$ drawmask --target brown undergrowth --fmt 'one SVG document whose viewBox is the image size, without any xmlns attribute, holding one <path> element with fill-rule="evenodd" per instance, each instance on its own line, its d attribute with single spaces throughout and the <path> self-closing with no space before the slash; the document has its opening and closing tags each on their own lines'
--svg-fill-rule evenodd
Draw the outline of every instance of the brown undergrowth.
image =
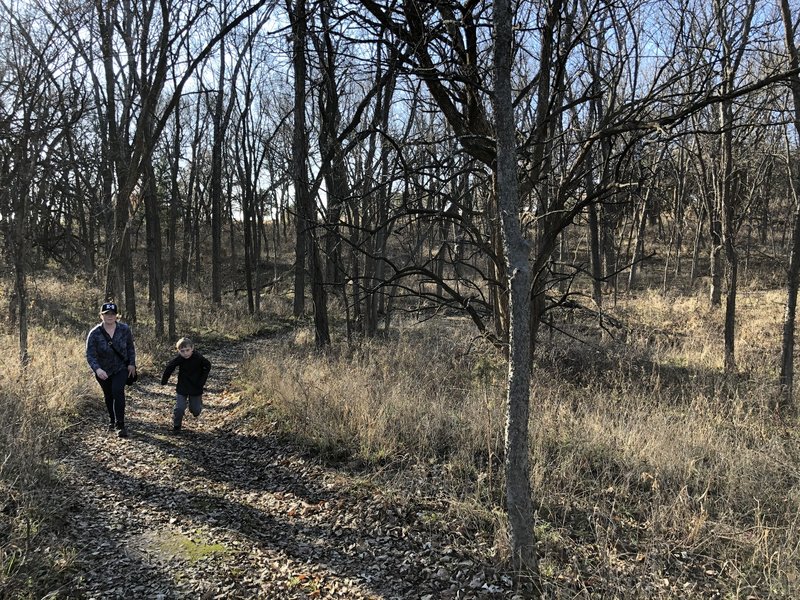
<svg viewBox="0 0 800 600">
<path fill-rule="evenodd" d="M 60 475 L 55 466 L 64 432 L 82 418 L 86 402 L 97 402 L 98 390 L 85 361 L 85 338 L 91 326 L 98 321 L 97 308 L 102 301 L 97 288 L 89 280 L 58 274 L 41 274 L 30 281 L 29 300 L 28 362 L 23 367 L 16 323 L 7 319 L 0 337 L 0 598 L 36 598 L 36 590 L 49 588 L 48 581 L 55 581 L 71 561 L 74 550 L 53 542 L 53 536 L 64 501 L 57 493 Z M 216 306 L 192 293 L 184 290 L 175 301 L 180 335 L 191 335 L 203 343 L 223 344 L 258 332 L 262 325 L 257 319 L 245 318 L 247 310 L 239 301 Z M 163 359 L 174 352 L 173 341 L 155 339 L 153 324 L 145 313 L 134 326 L 140 371 L 145 375 L 159 372 Z M 0 298 L 10 307 L 10 282 L 0 284 Z M 276 314 L 280 314 L 281 299 L 266 298 L 264 303 Z"/>
<path fill-rule="evenodd" d="M 797 595 L 800 572 L 800 497 L 797 468 L 800 446 L 794 420 L 778 419 L 768 408 L 775 396 L 782 302 L 781 292 L 746 290 L 739 301 L 736 375 L 722 374 L 721 310 L 708 308 L 701 296 L 665 296 L 650 292 L 623 298 L 608 313 L 615 325 L 598 329 L 597 315 L 555 314 L 553 333 L 544 330 L 537 350 L 531 398 L 531 471 L 543 585 L 548 597 L 705 598 L 790 598 Z M 485 553 L 501 564 L 508 551 L 503 513 L 504 367 L 501 357 L 458 318 L 400 324 L 385 336 L 351 345 L 337 341 L 326 355 L 313 350 L 313 333 L 299 324 L 294 335 L 274 337 L 268 351 L 249 357 L 237 379 L 247 390 L 248 409 L 268 427 L 279 426 L 285 434 L 346 469 L 355 469 L 402 494 L 445 498 L 466 544 L 478 540 Z M 6 334 L 0 338 L 0 483 L 4 500 L 0 512 L 1 585 L 21 598 L 69 562 L 71 549 L 45 544 L 46 532 L 60 509 L 52 490 L 60 475 L 52 467 L 61 432 L 81 417 L 81 402 L 97 392 L 84 366 L 83 339 L 95 316 L 96 295 L 86 282 L 40 279 L 31 300 L 30 365 L 20 367 L 16 337 Z M 240 299 L 216 308 L 186 292 L 179 295 L 179 330 L 205 343 L 221 345 L 255 333 L 287 314 L 285 301 L 275 298 L 262 322 L 250 318 Z M 145 316 L 136 326 L 141 368 L 153 374 L 172 345 L 155 339 Z"/>
<path fill-rule="evenodd" d="M 738 334 L 738 374 L 722 374 L 721 312 L 705 308 L 703 297 L 671 298 L 649 293 L 627 299 L 610 312 L 622 327 L 602 335 L 571 314 L 548 344 L 540 343 L 531 396 L 531 483 L 538 507 L 537 526 L 544 589 L 550 597 L 678 597 L 794 597 L 800 572 L 800 498 L 797 467 L 800 445 L 793 423 L 778 419 L 767 409 L 775 393 L 774 376 L 780 328 L 779 293 L 755 292 L 742 296 Z M 504 367 L 498 356 L 455 320 L 435 325 L 407 323 L 389 338 L 365 341 L 356 347 L 336 346 L 324 356 L 310 348 L 310 335 L 286 339 L 269 354 L 252 358 L 243 377 L 264 416 L 326 457 L 352 465 L 370 465 L 382 477 L 393 476 L 408 493 L 446 494 L 463 521 L 494 542 L 491 552 L 500 560 L 508 554 L 503 512 Z"/>
</svg>

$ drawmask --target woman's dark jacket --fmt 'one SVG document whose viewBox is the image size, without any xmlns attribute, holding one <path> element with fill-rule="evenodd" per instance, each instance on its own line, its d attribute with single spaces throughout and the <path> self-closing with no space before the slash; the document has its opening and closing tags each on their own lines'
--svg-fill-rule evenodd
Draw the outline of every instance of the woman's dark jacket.
<svg viewBox="0 0 800 600">
<path fill-rule="evenodd" d="M 113 337 L 109 338 L 103 327 L 103 323 L 98 324 L 89 332 L 86 342 L 86 359 L 94 374 L 100 367 L 110 376 L 128 367 L 128 365 L 136 365 L 136 357 L 133 336 L 131 330 L 127 324 L 117 322 Z M 114 347 L 118 351 L 120 355 L 115 352 Z"/>
</svg>

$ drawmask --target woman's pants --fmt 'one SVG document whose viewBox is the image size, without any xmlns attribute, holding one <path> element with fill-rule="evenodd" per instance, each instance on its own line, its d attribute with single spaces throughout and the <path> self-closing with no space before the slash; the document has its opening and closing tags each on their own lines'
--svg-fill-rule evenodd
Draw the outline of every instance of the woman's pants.
<svg viewBox="0 0 800 600">
<path fill-rule="evenodd" d="M 118 430 L 125 428 L 125 389 L 127 378 L 127 369 L 123 369 L 109 376 L 106 380 L 96 378 L 102 389 L 111 424 Z"/>
</svg>

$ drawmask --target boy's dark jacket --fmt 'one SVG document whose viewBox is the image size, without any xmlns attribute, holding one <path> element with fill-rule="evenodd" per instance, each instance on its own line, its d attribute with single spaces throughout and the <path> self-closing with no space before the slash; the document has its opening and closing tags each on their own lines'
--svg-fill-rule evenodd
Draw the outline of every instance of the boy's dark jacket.
<svg viewBox="0 0 800 600">
<path fill-rule="evenodd" d="M 202 395 L 203 391 L 211 366 L 211 362 L 196 351 L 186 360 L 182 356 L 178 355 L 166 365 L 161 381 L 162 385 L 166 384 L 174 370 L 178 368 L 178 377 L 176 389 L 177 394 L 188 396 L 195 396 Z"/>
</svg>

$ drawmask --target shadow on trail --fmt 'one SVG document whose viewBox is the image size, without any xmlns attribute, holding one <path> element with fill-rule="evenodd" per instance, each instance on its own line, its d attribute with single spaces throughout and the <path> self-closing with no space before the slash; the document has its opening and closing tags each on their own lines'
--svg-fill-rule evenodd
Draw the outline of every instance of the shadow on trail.
<svg viewBox="0 0 800 600">
<path fill-rule="evenodd" d="M 70 570 L 77 574 L 66 583 L 54 590 L 47 590 L 43 597 L 50 598 L 102 598 L 106 600 L 120 600 L 132 598 L 152 598 L 161 597 L 165 600 L 185 597 L 176 593 L 173 577 L 175 568 L 169 565 L 147 562 L 144 558 L 128 551 L 126 542 L 120 538 L 120 530 L 125 528 L 125 522 L 113 527 L 92 523 L 88 523 L 82 520 L 74 522 L 68 516 L 66 526 L 67 532 L 72 528 L 80 528 L 82 539 L 91 539 L 91 548 L 76 548 L 80 556 Z M 93 560 L 89 560 L 86 555 L 102 554 L 104 558 L 99 564 Z M 80 492 L 76 492 L 72 497 L 77 501 L 81 500 Z"/>
<path fill-rule="evenodd" d="M 248 492 L 290 493 L 308 503 L 319 503 L 331 498 L 331 493 L 326 490 L 309 488 L 304 476 L 288 466 L 303 460 L 300 456 L 287 453 L 281 448 L 271 445 L 262 438 L 224 432 L 211 433 L 186 429 L 176 434 L 157 426 L 144 425 L 132 433 L 133 441 L 145 443 L 179 460 L 185 476 L 194 477 L 203 477 L 214 482 L 228 484 L 238 490 Z"/>
<path fill-rule="evenodd" d="M 258 439 L 229 435 L 215 443 L 208 442 L 214 435 L 195 434 L 184 445 L 161 439 L 145 431 L 134 434 L 126 443 L 146 443 L 192 466 L 213 481 L 203 491 L 179 489 L 167 482 L 154 481 L 134 473 L 123 473 L 96 462 L 95 473 L 127 503 L 151 514 L 155 521 L 196 532 L 202 527 L 211 528 L 207 542 L 228 545 L 239 537 L 244 537 L 259 551 L 252 556 L 245 554 L 237 559 L 238 568 L 248 567 L 256 572 L 272 568 L 262 560 L 265 555 L 281 561 L 289 560 L 289 571 L 282 576 L 287 579 L 307 570 L 322 569 L 328 574 L 355 582 L 369 597 L 402 598 L 419 598 L 422 589 L 434 594 L 444 584 L 424 577 L 424 564 L 417 559 L 435 551 L 422 532 L 412 536 L 404 533 L 370 532 L 371 525 L 362 519 L 362 507 L 350 506 L 350 512 L 332 525 L 321 506 L 311 506 L 308 515 L 300 516 L 301 511 L 289 510 L 283 501 L 272 504 L 268 501 L 271 494 L 289 492 L 308 503 L 318 504 L 333 499 L 331 492 L 313 491 L 289 469 L 265 462 L 275 449 L 266 448 L 264 460 L 257 460 Z M 254 597 L 254 589 L 243 585 L 240 589 L 226 591 L 228 597 Z M 266 501 L 263 508 L 239 501 L 241 491 Z M 232 468 L 227 461 L 237 452 L 251 462 Z M 178 570 L 173 564 L 166 569 L 173 574 Z M 241 478 L 248 470 L 254 474 L 248 478 Z M 220 452 L 222 446 L 229 447 L 225 453 Z M 279 514 L 269 509 L 285 510 Z M 265 469 L 263 476 L 255 472 Z"/>
<path fill-rule="evenodd" d="M 160 385 L 157 378 L 146 377 L 132 394 L 129 416 L 130 438 L 121 442 L 113 438 L 94 445 L 75 444 L 73 454 L 80 477 L 91 484 L 86 494 L 97 493 L 87 505 L 104 514 L 94 526 L 96 533 L 75 538 L 90 541 L 79 553 L 92 556 L 85 564 L 108 565 L 107 584 L 101 578 L 78 589 L 94 595 L 76 597 L 177 599 L 207 597 L 291 599 L 308 598 L 309 589 L 297 584 L 297 578 L 347 585 L 353 594 L 316 595 L 311 597 L 383 600 L 454 597 L 489 599 L 507 598 L 507 590 L 497 592 L 461 590 L 453 596 L 454 582 L 437 566 L 443 554 L 454 564 L 473 562 L 475 558 L 451 545 L 447 536 L 431 530 L 421 512 L 399 510 L 389 499 L 335 487 L 338 472 L 307 461 L 301 452 L 280 443 L 271 435 L 253 436 L 239 434 L 226 423 L 239 404 L 233 396 L 218 404 L 213 396 L 224 394 L 237 362 L 219 361 L 214 365 L 199 430 L 187 410 L 184 431 L 175 436 L 170 430 L 175 388 Z M 209 544 L 222 544 L 227 552 L 196 564 L 183 556 L 165 557 L 140 546 L 173 532 Z M 93 517 L 78 513 L 74 527 Z M 494 568 L 488 564 L 478 566 L 487 573 Z M 204 429 L 219 421 L 223 428 Z M 118 569 L 116 555 L 126 557 Z M 108 556 L 95 555 L 108 549 Z"/>
</svg>

